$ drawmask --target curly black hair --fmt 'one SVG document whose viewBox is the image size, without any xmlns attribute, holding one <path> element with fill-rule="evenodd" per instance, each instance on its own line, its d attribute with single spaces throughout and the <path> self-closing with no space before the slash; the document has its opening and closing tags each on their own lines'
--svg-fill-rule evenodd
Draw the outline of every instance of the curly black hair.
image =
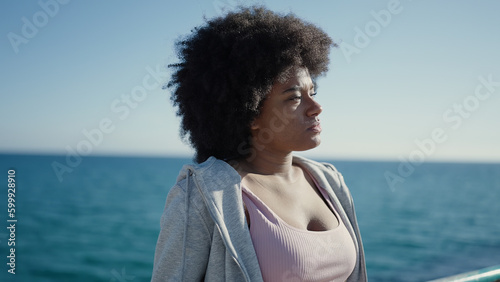
<svg viewBox="0 0 500 282">
<path fill-rule="evenodd" d="M 306 67 L 313 80 L 326 72 L 328 68 L 330 46 L 337 46 L 326 33 L 312 24 L 305 22 L 292 14 L 281 15 L 261 7 L 244 7 L 208 21 L 202 26 L 194 28 L 188 36 L 176 42 L 177 52 L 180 62 L 169 66 L 175 70 L 165 88 L 173 89 L 171 100 L 177 108 L 177 115 L 181 117 L 181 136 L 184 140 L 189 136 L 189 141 L 196 151 L 195 161 L 201 163 L 211 156 L 227 161 L 249 156 L 245 147 L 251 144 L 250 124 L 259 114 L 262 102 L 277 79 L 288 70 L 294 67 Z"/>
</svg>

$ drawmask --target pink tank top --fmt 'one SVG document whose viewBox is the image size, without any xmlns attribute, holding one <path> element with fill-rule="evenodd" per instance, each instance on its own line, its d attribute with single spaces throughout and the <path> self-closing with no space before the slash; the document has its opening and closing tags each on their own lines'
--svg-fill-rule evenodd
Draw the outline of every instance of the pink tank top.
<svg viewBox="0 0 500 282">
<path fill-rule="evenodd" d="M 264 281 L 345 281 L 353 271 L 356 261 L 356 250 L 352 238 L 338 214 L 331 203 L 328 194 L 314 181 L 316 185 L 339 221 L 339 225 L 333 229 L 325 231 L 311 231 L 296 228 L 286 223 L 271 210 L 254 194 L 248 189 L 242 186 L 244 202 L 248 211 L 250 219 L 250 232 Z"/>
</svg>

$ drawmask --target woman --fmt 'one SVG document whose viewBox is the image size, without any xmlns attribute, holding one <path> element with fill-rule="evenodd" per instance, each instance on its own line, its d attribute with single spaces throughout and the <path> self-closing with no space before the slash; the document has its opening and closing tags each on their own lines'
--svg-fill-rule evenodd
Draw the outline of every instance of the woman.
<svg viewBox="0 0 500 282">
<path fill-rule="evenodd" d="M 161 231 L 157 243 L 152 281 L 366 281 L 366 273 L 363 250 L 351 196 L 340 173 L 331 165 L 293 156 L 293 151 L 303 151 L 319 146 L 321 129 L 319 116 L 323 108 L 313 99 L 316 94 L 314 79 L 327 71 L 329 48 L 336 45 L 322 30 L 291 15 L 282 16 L 262 8 L 246 8 L 209 21 L 204 26 L 194 29 L 191 35 L 176 43 L 181 63 L 172 66 L 176 69 L 168 86 L 173 88 L 173 100 L 182 119 L 182 133 L 196 150 L 196 164 L 184 166 L 168 195 L 161 223 Z"/>
</svg>

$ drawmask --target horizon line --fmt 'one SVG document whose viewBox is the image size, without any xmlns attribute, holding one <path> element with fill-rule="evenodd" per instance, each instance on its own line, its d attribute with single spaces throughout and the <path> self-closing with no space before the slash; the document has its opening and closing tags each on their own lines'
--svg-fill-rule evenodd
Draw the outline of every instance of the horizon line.
<svg viewBox="0 0 500 282">
<path fill-rule="evenodd" d="M 98 153 L 81 156 L 83 158 L 87 157 L 94 158 L 106 157 L 111 158 L 166 158 L 189 159 L 194 162 L 194 154 L 188 154 L 160 153 L 156 154 L 148 153 L 115 153 L 109 152 L 107 153 Z M 312 155 L 304 157 L 318 161 L 330 161 L 353 162 L 376 162 L 397 163 L 401 163 L 401 160 L 393 158 L 375 158 L 371 157 L 363 158 L 358 157 L 332 156 L 327 157 L 323 156 L 320 157 Z M 436 158 L 432 159 L 428 159 L 417 165 L 428 163 L 442 163 L 485 164 L 500 164 L 500 160 L 474 159 L 457 159 Z M 42 157 L 44 156 L 63 157 L 67 156 L 67 154 L 55 152 L 31 151 L 6 151 L 0 150 L 0 155 L 23 156 L 38 156 Z M 297 152 L 301 155 L 308 155 L 301 152 Z"/>
</svg>

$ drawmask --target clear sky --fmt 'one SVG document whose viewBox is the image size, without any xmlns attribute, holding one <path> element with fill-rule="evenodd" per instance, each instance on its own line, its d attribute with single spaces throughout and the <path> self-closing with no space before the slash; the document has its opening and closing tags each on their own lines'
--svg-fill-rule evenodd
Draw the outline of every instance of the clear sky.
<svg viewBox="0 0 500 282">
<path fill-rule="evenodd" d="M 319 80 L 318 98 L 324 109 L 321 115 L 323 129 L 321 146 L 304 155 L 332 159 L 396 160 L 408 158 L 441 161 L 500 161 L 500 38 L 498 34 L 500 1 L 419 1 L 415 0 L 339 1 L 323 0 L 307 1 L 252 0 L 245 3 L 262 4 L 277 12 L 292 13 L 323 28 L 341 47 L 332 50 L 330 72 Z M 0 8 L 1 101 L 0 106 L 0 152 L 10 152 L 110 155 L 191 156 L 193 151 L 179 139 L 179 121 L 169 100 L 170 93 L 160 88 L 168 79 L 167 64 L 176 62 L 173 44 L 179 36 L 189 33 L 192 28 L 203 23 L 203 17 L 211 18 L 242 3 L 236 0 L 194 1 L 94 1 L 42 0 L 38 1 L 1 1 Z"/>
</svg>

